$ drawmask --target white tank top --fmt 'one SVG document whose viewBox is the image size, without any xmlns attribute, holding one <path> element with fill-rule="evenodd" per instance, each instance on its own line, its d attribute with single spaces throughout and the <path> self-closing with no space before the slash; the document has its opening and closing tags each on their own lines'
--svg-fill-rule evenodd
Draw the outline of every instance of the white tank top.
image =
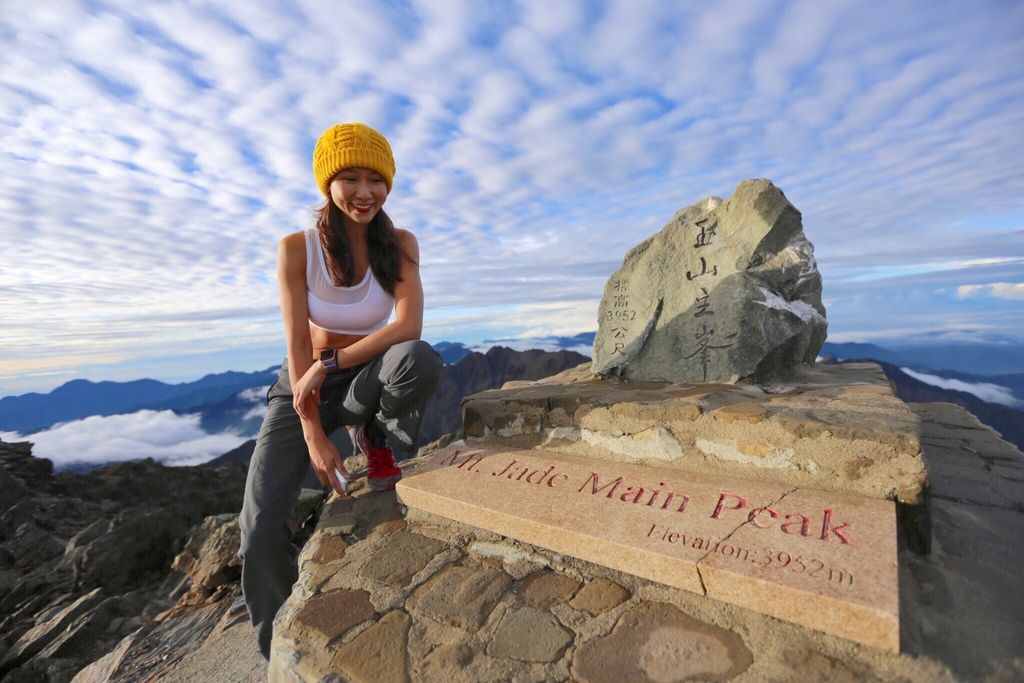
<svg viewBox="0 0 1024 683">
<path fill-rule="evenodd" d="M 307 300 L 309 319 L 314 326 L 327 331 L 344 334 L 365 335 L 383 327 L 387 324 L 395 303 L 394 298 L 379 284 L 370 267 L 360 283 L 350 287 L 345 287 L 334 285 L 328 272 L 316 227 L 305 229 Z"/>
</svg>

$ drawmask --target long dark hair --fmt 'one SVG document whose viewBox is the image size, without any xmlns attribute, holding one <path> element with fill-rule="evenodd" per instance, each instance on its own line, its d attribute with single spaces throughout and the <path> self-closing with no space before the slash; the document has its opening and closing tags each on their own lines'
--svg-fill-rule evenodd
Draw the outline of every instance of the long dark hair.
<svg viewBox="0 0 1024 683">
<path fill-rule="evenodd" d="M 352 286 L 354 278 L 354 264 L 341 210 L 328 198 L 323 206 L 316 211 L 316 224 L 320 243 L 329 257 L 325 262 L 335 286 Z M 397 243 L 394 225 L 384 210 L 380 209 L 367 227 L 367 242 L 369 261 L 375 277 L 384 289 L 394 296 L 396 282 L 401 281 L 399 275 L 400 257 L 410 258 Z"/>
</svg>

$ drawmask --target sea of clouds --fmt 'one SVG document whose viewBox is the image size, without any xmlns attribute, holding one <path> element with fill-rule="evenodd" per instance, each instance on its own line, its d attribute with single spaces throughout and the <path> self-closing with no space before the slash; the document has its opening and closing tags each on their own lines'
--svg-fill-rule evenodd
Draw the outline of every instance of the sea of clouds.
<svg viewBox="0 0 1024 683">
<path fill-rule="evenodd" d="M 49 429 L 26 435 L 15 432 L 0 432 L 0 440 L 7 442 L 31 441 L 33 456 L 50 459 L 57 469 L 73 466 L 94 465 L 151 458 L 166 465 L 181 466 L 202 464 L 235 448 L 256 435 L 233 430 L 212 434 L 204 431 L 201 425 L 202 415 L 198 413 L 178 414 L 170 410 L 141 410 L 132 413 L 104 416 L 92 416 L 55 425 Z M 265 397 L 268 386 L 247 389 L 239 393 L 238 398 L 253 405 L 243 417 L 242 421 L 264 417 L 267 409 Z"/>
<path fill-rule="evenodd" d="M 996 384 L 981 382 L 968 382 L 915 371 L 902 366 L 901 371 L 919 381 L 945 389 L 969 393 L 985 401 L 999 404 L 1013 408 L 1024 408 L 1024 401 L 1015 397 L 1011 389 Z"/>
</svg>

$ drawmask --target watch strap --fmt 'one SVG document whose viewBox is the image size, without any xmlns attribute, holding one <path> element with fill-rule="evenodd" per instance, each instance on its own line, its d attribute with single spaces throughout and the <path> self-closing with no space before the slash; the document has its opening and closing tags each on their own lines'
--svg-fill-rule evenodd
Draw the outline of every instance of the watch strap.
<svg viewBox="0 0 1024 683">
<path fill-rule="evenodd" d="M 338 371 L 337 349 L 331 348 L 321 352 L 319 360 L 329 374 Z"/>
</svg>

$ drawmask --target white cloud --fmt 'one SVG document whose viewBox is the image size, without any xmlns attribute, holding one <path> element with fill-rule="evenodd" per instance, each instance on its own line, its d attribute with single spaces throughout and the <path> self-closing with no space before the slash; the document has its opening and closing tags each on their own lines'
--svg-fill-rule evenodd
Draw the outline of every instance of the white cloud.
<svg viewBox="0 0 1024 683">
<path fill-rule="evenodd" d="M 268 408 L 266 400 L 266 396 L 270 386 L 255 387 L 244 390 L 238 394 L 239 399 L 253 404 L 249 411 L 246 412 L 242 419 L 247 421 L 251 419 L 262 419 L 266 415 Z"/>
<path fill-rule="evenodd" d="M 51 459 L 58 468 L 74 464 L 119 462 L 147 458 L 152 458 L 164 464 L 176 466 L 202 464 L 246 442 L 249 437 L 232 434 L 208 434 L 199 427 L 200 415 L 177 415 L 170 410 L 160 411 L 144 410 L 133 413 L 109 416 L 93 416 L 57 425 L 47 430 L 24 436 L 9 432 L 0 434 L 0 439 L 10 442 L 19 441 L 33 441 L 33 456 Z"/>
<path fill-rule="evenodd" d="M 963 299 L 986 296 L 998 299 L 1015 300 L 1024 300 L 1024 283 L 996 282 L 998 283 L 962 285 L 956 288 L 956 294 L 958 298 Z"/>
<path fill-rule="evenodd" d="M 991 383 L 979 383 L 967 382 L 914 371 L 905 367 L 900 369 L 905 373 L 921 382 L 946 389 L 969 393 L 985 401 L 999 404 L 1014 408 L 1024 407 L 1024 401 L 1015 398 L 1011 389 Z"/>
</svg>

